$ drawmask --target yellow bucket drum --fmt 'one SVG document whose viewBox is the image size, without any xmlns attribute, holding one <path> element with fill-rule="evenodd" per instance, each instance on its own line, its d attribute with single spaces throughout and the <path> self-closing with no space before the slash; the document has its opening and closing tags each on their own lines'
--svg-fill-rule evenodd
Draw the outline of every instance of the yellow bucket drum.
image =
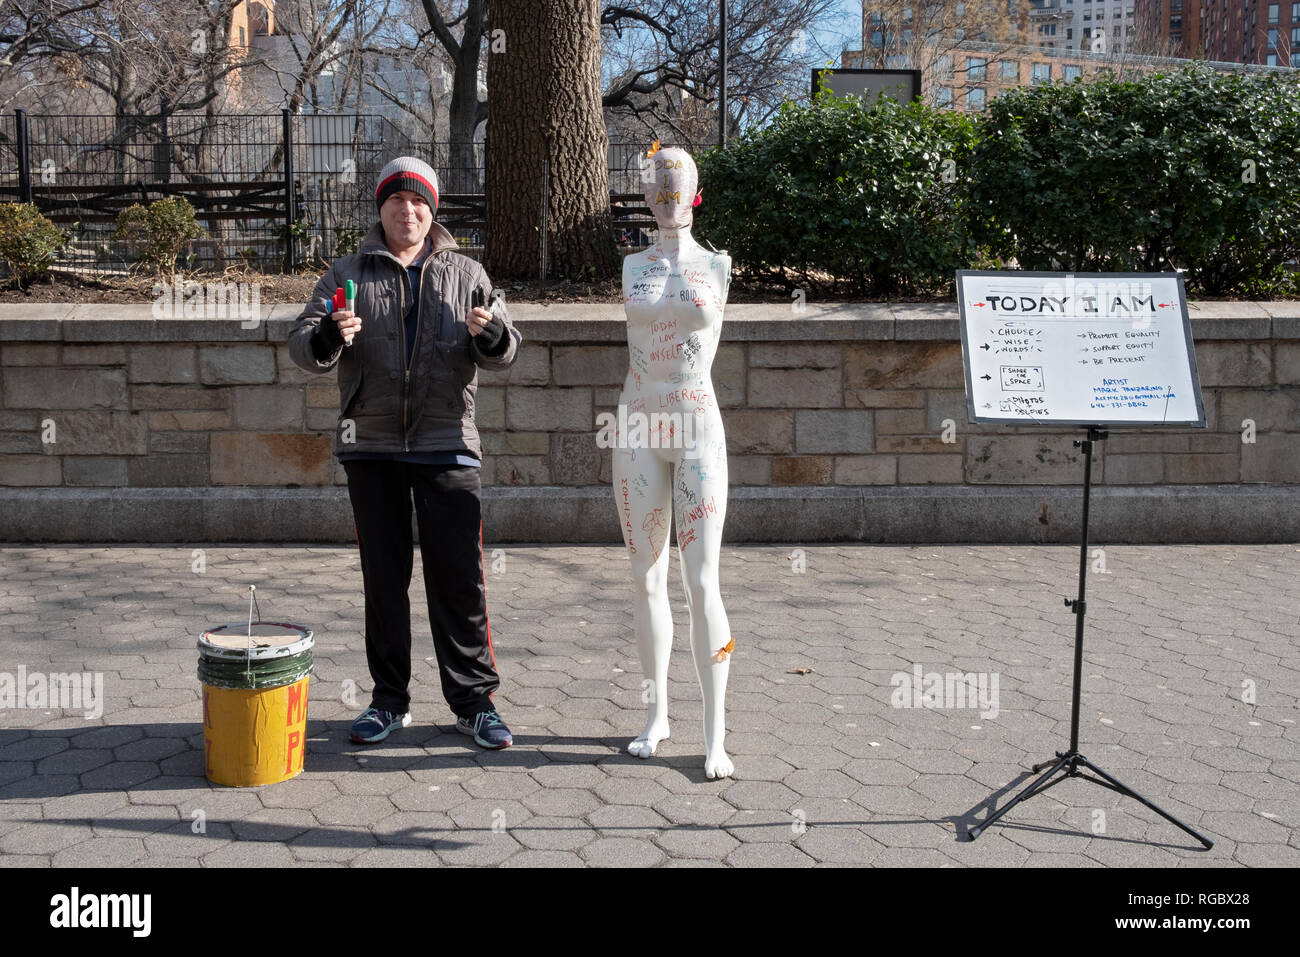
<svg viewBox="0 0 1300 957">
<path fill-rule="evenodd" d="M 309 675 L 312 669 L 313 631 L 294 624 L 256 622 L 229 624 L 205 632 L 199 639 L 198 677 L 203 686 L 203 717 L 206 777 L 215 783 L 234 787 L 250 787 L 287 780 L 304 770 Z"/>
</svg>

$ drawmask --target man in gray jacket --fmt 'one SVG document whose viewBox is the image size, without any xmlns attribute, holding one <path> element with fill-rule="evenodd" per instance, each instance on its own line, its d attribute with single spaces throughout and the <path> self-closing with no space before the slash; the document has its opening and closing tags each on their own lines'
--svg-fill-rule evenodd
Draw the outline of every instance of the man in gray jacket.
<svg viewBox="0 0 1300 957">
<path fill-rule="evenodd" d="M 505 369 L 513 363 L 521 340 L 501 299 L 492 300 L 489 279 L 479 263 L 454 251 L 458 246 L 448 231 L 434 221 L 439 194 L 433 169 L 414 157 L 398 157 L 381 171 L 375 192 L 380 221 L 360 243 L 358 252 L 333 262 L 288 337 L 291 357 L 303 369 L 322 374 L 337 368 L 340 393 L 339 458 L 346 470 L 361 559 L 365 598 L 367 659 L 374 684 L 371 706 L 354 721 L 350 738 L 357 743 L 376 743 L 410 722 L 411 631 L 408 592 L 413 565 L 410 509 L 414 497 L 428 607 L 444 697 L 457 716 L 457 728 L 485 748 L 508 748 L 513 739 L 490 699 L 499 684 L 487 614 L 483 571 L 479 468 L 482 451 L 474 416 L 478 368 Z M 355 284 L 355 306 L 331 309 L 331 299 L 351 279 Z"/>
</svg>

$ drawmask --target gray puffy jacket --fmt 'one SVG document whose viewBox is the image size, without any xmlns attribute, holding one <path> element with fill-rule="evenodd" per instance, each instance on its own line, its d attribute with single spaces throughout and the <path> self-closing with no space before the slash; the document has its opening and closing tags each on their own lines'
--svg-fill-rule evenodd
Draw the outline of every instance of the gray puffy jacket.
<svg viewBox="0 0 1300 957">
<path fill-rule="evenodd" d="M 458 246 L 447 230 L 435 221 L 429 233 L 434 248 L 422 266 L 417 331 L 409 370 L 406 366 L 404 317 L 410 296 L 405 267 L 388 251 L 380 224 L 376 224 L 354 254 L 336 260 L 315 287 L 312 298 L 295 323 L 288 339 L 292 360 L 306 371 L 323 374 L 338 366 L 341 438 L 353 437 L 343 430 L 343 420 L 353 420 L 355 441 L 340 446 L 339 452 L 423 452 L 467 450 L 482 458 L 481 444 L 474 418 L 478 368 L 506 369 L 514 362 L 521 339 L 509 318 L 503 299 L 492 300 L 489 279 L 479 263 L 454 251 Z M 350 346 L 342 347 L 322 362 L 313 351 L 312 340 L 323 317 L 329 316 L 332 295 L 349 278 L 356 282 L 355 310 L 363 325 Z M 481 289 L 493 313 L 505 322 L 505 341 L 489 356 L 480 349 L 480 338 L 470 336 L 466 321 L 475 288 Z"/>
</svg>

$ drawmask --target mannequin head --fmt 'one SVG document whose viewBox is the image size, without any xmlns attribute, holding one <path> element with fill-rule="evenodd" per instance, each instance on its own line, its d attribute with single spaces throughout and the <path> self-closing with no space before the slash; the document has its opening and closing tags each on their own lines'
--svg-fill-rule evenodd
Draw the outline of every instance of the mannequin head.
<svg viewBox="0 0 1300 957">
<path fill-rule="evenodd" d="M 690 154 L 682 148 L 670 147 L 659 150 L 647 159 L 647 165 L 643 174 L 644 197 L 660 229 L 674 229 L 689 228 L 693 221 L 692 209 L 697 194 L 698 174 L 696 166 Z"/>
</svg>

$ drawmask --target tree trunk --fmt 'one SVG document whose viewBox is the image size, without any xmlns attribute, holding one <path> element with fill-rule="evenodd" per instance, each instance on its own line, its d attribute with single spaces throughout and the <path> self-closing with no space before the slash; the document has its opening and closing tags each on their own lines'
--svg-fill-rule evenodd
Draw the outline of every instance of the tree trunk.
<svg viewBox="0 0 1300 957">
<path fill-rule="evenodd" d="M 488 114 L 486 199 L 488 231 L 485 266 L 494 278 L 533 278 L 539 274 L 541 211 L 545 159 L 548 276 L 601 278 L 615 275 L 620 262 L 611 234 L 607 161 L 608 141 L 601 107 L 599 0 L 536 0 L 530 3 L 502 3 L 491 6 L 491 29 L 504 31 L 505 51 L 489 46 L 488 78 L 490 110 Z"/>
</svg>

